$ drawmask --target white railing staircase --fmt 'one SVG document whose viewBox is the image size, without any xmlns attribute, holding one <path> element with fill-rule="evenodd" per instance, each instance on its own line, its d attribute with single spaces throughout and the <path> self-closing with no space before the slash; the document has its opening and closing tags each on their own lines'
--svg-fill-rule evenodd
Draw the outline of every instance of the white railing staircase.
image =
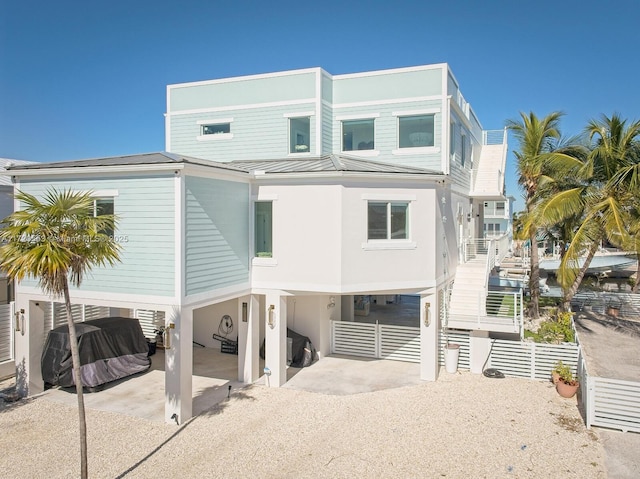
<svg viewBox="0 0 640 479">
<path fill-rule="evenodd" d="M 463 246 L 463 261 L 457 266 L 455 280 L 452 287 L 448 311 L 447 327 L 452 328 L 521 333 L 523 314 L 522 292 L 516 293 L 488 292 L 488 280 L 490 272 L 506 255 L 508 251 L 508 239 L 506 235 L 496 239 L 468 239 Z"/>
</svg>

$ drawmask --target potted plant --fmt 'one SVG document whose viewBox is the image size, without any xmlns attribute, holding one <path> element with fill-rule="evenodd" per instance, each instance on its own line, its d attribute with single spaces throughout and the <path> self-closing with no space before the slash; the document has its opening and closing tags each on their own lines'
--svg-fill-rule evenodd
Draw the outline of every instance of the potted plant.
<svg viewBox="0 0 640 479">
<path fill-rule="evenodd" d="M 556 370 L 559 375 L 559 379 L 556 385 L 556 389 L 560 396 L 565 398 L 569 398 L 573 397 L 576 393 L 579 386 L 578 380 L 574 377 L 570 367 L 563 364 L 559 361 L 556 366 Z"/>
<path fill-rule="evenodd" d="M 551 373 L 551 376 L 553 384 L 556 385 L 558 382 L 560 378 L 560 372 L 564 367 L 562 360 L 558 361 L 554 367 L 554 368 Z"/>
</svg>

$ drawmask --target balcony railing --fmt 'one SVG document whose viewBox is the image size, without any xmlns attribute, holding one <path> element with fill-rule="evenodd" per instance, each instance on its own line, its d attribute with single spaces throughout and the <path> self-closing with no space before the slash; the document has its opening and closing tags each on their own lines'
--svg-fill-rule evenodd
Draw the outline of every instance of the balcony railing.
<svg viewBox="0 0 640 479">
<path fill-rule="evenodd" d="M 483 292 L 478 292 L 476 297 L 478 314 L 465 314 L 459 312 L 451 315 L 448 319 L 448 327 L 453 328 L 492 331 L 514 333 L 522 334 L 523 330 L 522 328 L 524 315 L 524 304 L 522 291 L 516 292 L 505 292 L 491 291 L 487 293 Z"/>
<path fill-rule="evenodd" d="M 464 263 L 475 259 L 488 258 L 487 266 L 489 267 L 488 274 L 495 265 L 500 263 L 508 253 L 509 249 L 509 239 L 507 233 L 502 233 L 501 235 L 489 238 L 470 238 L 463 241 L 463 251 Z"/>
<path fill-rule="evenodd" d="M 501 130 L 483 130 L 483 145 L 507 145 L 507 132 L 506 128 Z"/>
</svg>

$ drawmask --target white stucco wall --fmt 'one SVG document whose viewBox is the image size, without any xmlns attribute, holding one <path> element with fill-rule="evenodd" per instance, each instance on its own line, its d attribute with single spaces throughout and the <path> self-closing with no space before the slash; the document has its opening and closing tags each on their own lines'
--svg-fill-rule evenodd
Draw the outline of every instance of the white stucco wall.
<svg viewBox="0 0 640 479">
<path fill-rule="evenodd" d="M 200 343 L 206 347 L 220 349 L 220 341 L 214 340 L 212 336 L 214 333 L 219 334 L 218 330 L 221 319 L 225 314 L 231 316 L 233 323 L 233 331 L 227 336 L 235 340 L 238 336 L 238 329 L 241 318 L 238 317 L 238 299 L 231 300 L 196 309 L 193 311 L 193 341 Z"/>
</svg>

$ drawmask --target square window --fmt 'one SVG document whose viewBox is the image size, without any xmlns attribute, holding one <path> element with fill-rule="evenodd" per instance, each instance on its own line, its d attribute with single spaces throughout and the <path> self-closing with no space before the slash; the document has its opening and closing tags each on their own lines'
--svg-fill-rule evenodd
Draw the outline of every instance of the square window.
<svg viewBox="0 0 640 479">
<path fill-rule="evenodd" d="M 399 148 L 428 147 L 434 146 L 434 114 L 428 115 L 421 115 L 401 117 L 398 118 L 398 132 Z"/>
<path fill-rule="evenodd" d="M 290 153 L 308 153 L 310 150 L 310 117 L 302 117 L 298 118 L 289 118 L 289 131 Z"/>
<path fill-rule="evenodd" d="M 367 119 L 363 120 L 350 120 L 342 122 L 342 151 L 374 150 L 374 119 Z"/>
<path fill-rule="evenodd" d="M 266 257 L 271 258 L 273 253 L 272 248 L 272 202 L 270 201 L 255 202 L 255 222 L 254 226 L 255 234 L 255 257 Z"/>
<path fill-rule="evenodd" d="M 368 240 L 408 239 L 408 221 L 409 217 L 408 212 L 409 202 L 378 202 L 370 201 L 368 204 Z"/>
<path fill-rule="evenodd" d="M 201 125 L 201 135 L 207 135 L 226 134 L 230 133 L 230 123 L 222 123 L 218 124 L 207 124 Z"/>
</svg>

